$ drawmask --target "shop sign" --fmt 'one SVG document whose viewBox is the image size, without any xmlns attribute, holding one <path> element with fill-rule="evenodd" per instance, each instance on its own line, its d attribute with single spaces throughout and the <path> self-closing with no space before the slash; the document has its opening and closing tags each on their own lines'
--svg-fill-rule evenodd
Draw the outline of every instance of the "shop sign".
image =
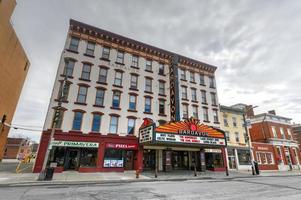
<svg viewBox="0 0 301 200">
<path fill-rule="evenodd" d="M 273 145 L 281 146 L 281 145 L 285 146 L 294 147 L 298 147 L 298 144 L 293 142 L 287 141 L 271 141 L 269 142 Z"/>
<path fill-rule="evenodd" d="M 69 147 L 73 147 L 90 148 L 97 148 L 99 147 L 99 143 L 90 142 L 86 142 L 70 141 L 62 141 L 56 140 L 51 142 L 51 146 L 58 146 Z"/>
<path fill-rule="evenodd" d="M 121 149 L 129 149 L 134 150 L 138 149 L 138 145 L 136 144 L 121 144 L 115 143 L 117 144 L 113 143 L 107 143 L 106 146 L 106 148 Z"/>
<path fill-rule="evenodd" d="M 156 141 L 162 142 L 166 142 L 185 143 L 189 143 L 199 144 L 218 145 L 225 145 L 225 139 L 223 138 L 214 138 L 198 136 L 194 136 L 182 135 L 174 134 L 160 133 L 156 133 Z"/>
<path fill-rule="evenodd" d="M 203 150 L 207 153 L 221 153 L 221 149 L 205 149 Z"/>
<path fill-rule="evenodd" d="M 257 148 L 258 150 L 267 151 L 269 150 L 268 147 L 258 146 Z"/>
</svg>

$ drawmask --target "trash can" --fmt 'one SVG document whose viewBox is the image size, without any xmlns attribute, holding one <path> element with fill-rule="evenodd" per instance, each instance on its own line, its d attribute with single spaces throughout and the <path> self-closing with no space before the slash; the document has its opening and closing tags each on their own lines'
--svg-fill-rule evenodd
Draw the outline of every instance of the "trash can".
<svg viewBox="0 0 301 200">
<path fill-rule="evenodd" d="M 259 173 L 259 169 L 258 162 L 254 161 L 254 166 L 256 175 L 259 175 L 260 171 Z"/>
<path fill-rule="evenodd" d="M 52 167 L 47 167 L 45 170 L 45 174 L 46 172 L 45 177 L 45 181 L 49 181 L 52 180 L 54 172 L 54 168 Z"/>
</svg>

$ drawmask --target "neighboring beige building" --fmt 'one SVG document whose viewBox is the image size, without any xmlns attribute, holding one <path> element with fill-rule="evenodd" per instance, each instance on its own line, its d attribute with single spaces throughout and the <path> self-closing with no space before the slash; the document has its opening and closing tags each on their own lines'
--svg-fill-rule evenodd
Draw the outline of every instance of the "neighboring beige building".
<svg viewBox="0 0 301 200">
<path fill-rule="evenodd" d="M 220 107 L 221 113 L 221 129 L 225 131 L 227 140 L 228 165 L 229 169 L 246 170 L 251 170 L 251 157 L 250 152 L 251 152 L 248 140 L 249 137 L 244 125 L 245 123 L 244 116 L 244 111 L 240 109 L 221 105 Z"/>
<path fill-rule="evenodd" d="M 10 124 L 12 120 L 19 98 L 28 70 L 29 66 L 29 62 L 27 57 L 24 51 L 10 22 L 11 16 L 16 5 L 16 0 L 1 0 L 0 3 L 0 67 L 1 71 L 0 84 L 0 123 L 3 116 L 6 116 L 6 123 Z M 7 136 L 9 131 L 9 127 L 0 124 L 0 162 L 3 156 L 5 145 L 7 140 Z"/>
</svg>

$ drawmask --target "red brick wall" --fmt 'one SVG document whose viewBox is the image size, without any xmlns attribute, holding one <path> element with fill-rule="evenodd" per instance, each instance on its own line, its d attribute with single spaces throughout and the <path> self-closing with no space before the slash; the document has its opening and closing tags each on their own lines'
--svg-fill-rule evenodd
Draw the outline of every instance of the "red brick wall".
<svg viewBox="0 0 301 200">
<path fill-rule="evenodd" d="M 257 152 L 262 153 L 271 153 L 274 161 L 274 164 L 259 164 L 259 169 L 262 170 L 278 170 L 277 161 L 275 154 L 274 148 L 273 145 L 268 144 L 264 143 L 252 143 L 254 155 L 255 160 L 258 161 L 261 159 L 257 157 Z"/>
</svg>

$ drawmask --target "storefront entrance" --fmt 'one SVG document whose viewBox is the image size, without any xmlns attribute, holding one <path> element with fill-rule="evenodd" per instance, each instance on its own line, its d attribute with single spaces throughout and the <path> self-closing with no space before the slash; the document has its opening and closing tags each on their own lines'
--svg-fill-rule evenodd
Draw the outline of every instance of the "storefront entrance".
<svg viewBox="0 0 301 200">
<path fill-rule="evenodd" d="M 219 171 L 220 169 L 224 169 L 223 161 L 223 157 L 221 153 L 206 152 L 205 155 L 206 165 L 206 169 L 209 170 Z"/>
<path fill-rule="evenodd" d="M 188 152 L 186 151 L 173 151 L 172 154 L 172 168 L 175 170 L 185 170 L 189 169 L 189 159 Z"/>
<path fill-rule="evenodd" d="M 127 170 L 133 170 L 134 168 L 134 152 L 132 151 L 126 151 L 125 154 L 125 162 L 124 166 L 125 164 L 124 169 Z"/>
<path fill-rule="evenodd" d="M 143 166 L 144 170 L 155 170 L 156 150 L 150 149 L 145 149 L 143 152 Z"/>
<path fill-rule="evenodd" d="M 67 149 L 66 155 L 66 159 L 64 169 L 67 170 L 78 170 L 79 164 L 79 159 L 80 153 L 79 149 Z"/>
</svg>

